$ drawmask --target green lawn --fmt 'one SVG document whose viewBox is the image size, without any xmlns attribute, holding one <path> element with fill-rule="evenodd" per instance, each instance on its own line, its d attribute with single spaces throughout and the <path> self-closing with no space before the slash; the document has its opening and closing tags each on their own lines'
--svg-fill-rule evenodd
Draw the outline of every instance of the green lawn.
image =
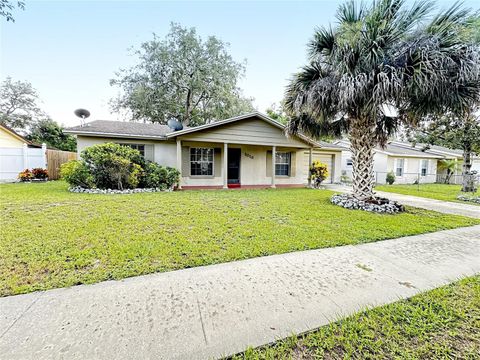
<svg viewBox="0 0 480 360">
<path fill-rule="evenodd" d="M 172 270 L 292 251 L 369 242 L 396 237 L 477 224 L 478 220 L 415 209 L 399 215 L 383 215 L 347 210 L 329 203 L 330 191 L 305 189 L 220 191 L 192 191 L 120 195 L 70 194 L 64 181 L 32 184 L 0 184 L 1 213 L 0 242 L 0 296 L 126 277 L 160 271 Z"/>
<path fill-rule="evenodd" d="M 461 185 L 439 184 L 424 184 L 416 185 L 410 184 L 406 185 L 396 184 L 392 185 L 380 185 L 376 186 L 376 190 L 396 193 L 435 199 L 447 201 L 452 201 L 466 204 L 479 205 L 472 202 L 468 202 L 457 200 L 456 198 L 459 194 L 472 195 L 470 194 L 461 193 Z"/>
<path fill-rule="evenodd" d="M 244 354 L 234 357 L 236 359 L 383 359 L 480 359 L 480 276 L 463 279 L 456 283 L 420 294 L 412 298 L 356 314 L 343 320 L 330 324 L 303 336 L 286 339 L 267 347 L 247 350 Z"/>
</svg>

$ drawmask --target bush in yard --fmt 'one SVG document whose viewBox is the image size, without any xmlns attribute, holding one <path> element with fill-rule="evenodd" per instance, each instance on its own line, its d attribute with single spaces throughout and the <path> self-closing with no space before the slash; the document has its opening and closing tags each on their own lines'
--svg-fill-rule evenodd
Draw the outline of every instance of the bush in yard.
<svg viewBox="0 0 480 360">
<path fill-rule="evenodd" d="M 18 178 L 21 181 L 29 181 L 33 179 L 33 175 L 31 171 L 28 169 L 26 169 L 19 173 Z"/>
<path fill-rule="evenodd" d="M 314 160 L 311 165 L 309 170 L 311 178 L 313 181 L 314 187 L 318 187 L 328 176 L 328 172 L 327 165 L 317 160 Z"/>
<path fill-rule="evenodd" d="M 138 186 L 142 173 L 145 162 L 139 151 L 126 146 L 112 143 L 105 143 L 88 147 L 82 152 L 81 157 L 93 176 L 95 184 L 98 188 L 123 189 L 134 188 Z"/>
<path fill-rule="evenodd" d="M 88 168 L 84 162 L 76 160 L 72 160 L 68 162 L 61 165 L 60 170 L 60 174 L 63 179 L 72 186 L 78 186 L 84 188 L 90 188 L 94 187 L 94 179 Z"/>
<path fill-rule="evenodd" d="M 146 162 L 144 176 L 142 180 L 142 186 L 149 188 L 156 188 L 169 189 L 174 187 L 179 181 L 180 174 L 178 170 L 174 168 L 162 166 L 154 162 Z"/>
<path fill-rule="evenodd" d="M 32 171 L 33 176 L 35 179 L 46 180 L 48 177 L 48 173 L 46 169 L 40 168 L 33 168 Z"/>
<path fill-rule="evenodd" d="M 391 172 L 387 173 L 386 178 L 386 182 L 390 185 L 391 185 L 395 182 L 395 178 L 396 178 L 394 173 L 392 172 L 394 171 L 389 171 Z"/>
</svg>

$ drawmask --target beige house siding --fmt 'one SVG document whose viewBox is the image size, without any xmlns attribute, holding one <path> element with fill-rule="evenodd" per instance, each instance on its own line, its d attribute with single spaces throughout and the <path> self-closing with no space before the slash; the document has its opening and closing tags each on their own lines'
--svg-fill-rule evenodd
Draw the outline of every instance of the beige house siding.
<svg viewBox="0 0 480 360">
<path fill-rule="evenodd" d="M 26 142 L 22 140 L 1 127 L 0 128 L 0 147 L 3 148 L 22 148 L 22 146 Z"/>
<path fill-rule="evenodd" d="M 275 185 L 303 185 L 308 183 L 309 153 L 310 143 L 296 137 L 288 138 L 280 128 L 258 117 L 253 117 L 238 121 L 198 130 L 191 133 L 180 133 L 176 136 L 169 136 L 169 140 L 148 140 L 129 138 L 102 137 L 78 135 L 77 139 L 78 153 L 90 146 L 108 142 L 121 143 L 144 144 L 146 158 L 165 166 L 180 168 L 181 176 L 180 186 L 187 187 L 224 187 L 228 170 L 224 168 L 224 147 L 241 149 L 239 176 L 241 186 L 272 186 L 272 153 L 274 145 L 277 152 L 285 151 L 291 153 L 290 176 L 275 176 Z M 214 148 L 213 176 L 191 176 L 190 148 Z M 326 163 L 331 174 L 327 182 L 338 181 L 340 177 L 341 161 L 341 151 L 314 149 L 313 154 L 313 160 L 318 159 Z M 177 154 L 179 148 L 181 153 Z"/>
<path fill-rule="evenodd" d="M 242 144 L 266 146 L 279 146 L 303 148 L 309 147 L 306 143 L 295 138 L 287 138 L 280 129 L 261 120 L 254 119 L 224 125 L 220 127 L 211 128 L 196 132 L 179 136 L 180 140 L 193 141 L 213 142 Z"/>
</svg>

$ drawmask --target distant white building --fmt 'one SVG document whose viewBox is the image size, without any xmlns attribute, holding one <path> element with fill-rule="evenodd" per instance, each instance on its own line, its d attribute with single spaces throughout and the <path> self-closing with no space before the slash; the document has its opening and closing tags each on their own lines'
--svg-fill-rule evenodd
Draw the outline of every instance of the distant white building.
<svg viewBox="0 0 480 360">
<path fill-rule="evenodd" d="M 413 144 L 396 141 L 390 141 L 385 148 L 375 147 L 374 162 L 374 170 L 376 182 L 382 184 L 386 183 L 386 177 L 387 173 L 392 172 L 396 175 L 395 183 L 399 184 L 428 183 L 443 182 L 446 175 L 445 171 L 439 170 L 439 161 L 446 159 L 453 159 L 459 162 L 456 173 L 451 177 L 451 183 L 461 183 L 461 164 L 463 160 L 463 154 L 461 150 L 453 150 L 438 146 L 430 146 L 425 150 L 425 145 L 421 144 L 411 145 Z M 352 174 L 352 155 L 350 150 L 344 150 L 342 153 L 342 175 L 351 178 Z M 476 170 L 480 172 L 480 159 L 476 156 L 473 160 L 472 170 Z M 351 148 L 348 140 L 339 140 L 334 143 L 347 149 Z"/>
</svg>

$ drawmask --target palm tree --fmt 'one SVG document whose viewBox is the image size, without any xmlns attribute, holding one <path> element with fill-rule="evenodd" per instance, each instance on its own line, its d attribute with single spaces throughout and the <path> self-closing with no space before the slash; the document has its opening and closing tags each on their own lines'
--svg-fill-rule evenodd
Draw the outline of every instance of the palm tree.
<svg viewBox="0 0 480 360">
<path fill-rule="evenodd" d="M 427 21 L 434 4 L 430 1 L 420 1 L 407 8 L 404 0 L 378 0 L 367 6 L 350 1 L 340 6 L 337 12 L 338 25 L 333 28 L 318 28 L 309 46 L 310 63 L 294 76 L 286 91 L 285 108 L 290 117 L 286 132 L 293 134 L 302 132 L 313 137 L 325 135 L 339 136 L 346 134 L 350 139 L 353 164 L 353 195 L 360 199 L 372 198 L 374 181 L 373 170 L 373 150 L 376 145 L 385 146 L 388 139 L 401 124 L 412 126 L 426 115 L 461 108 L 479 97 L 480 90 L 478 50 L 461 41 L 457 31 L 468 18 L 469 12 L 456 5 Z"/>
<path fill-rule="evenodd" d="M 445 170 L 446 174 L 444 181 L 445 184 L 449 184 L 452 176 L 456 171 L 458 168 L 458 164 L 456 160 L 457 159 L 443 159 L 439 161 L 438 166 L 439 170 Z"/>
</svg>

